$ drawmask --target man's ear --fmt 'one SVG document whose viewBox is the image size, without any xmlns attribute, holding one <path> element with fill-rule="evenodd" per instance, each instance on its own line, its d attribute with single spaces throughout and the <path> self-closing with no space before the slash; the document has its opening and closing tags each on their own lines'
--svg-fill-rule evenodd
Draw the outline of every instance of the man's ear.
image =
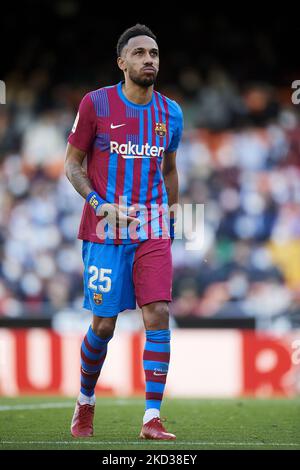
<svg viewBox="0 0 300 470">
<path fill-rule="evenodd" d="M 117 62 L 120 69 L 124 72 L 127 70 L 126 65 L 126 60 L 122 57 L 118 57 Z"/>
</svg>

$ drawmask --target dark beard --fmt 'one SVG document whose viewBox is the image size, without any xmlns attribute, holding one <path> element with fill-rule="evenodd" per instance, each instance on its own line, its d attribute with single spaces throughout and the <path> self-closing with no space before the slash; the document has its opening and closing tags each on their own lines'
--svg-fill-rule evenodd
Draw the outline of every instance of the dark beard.
<svg viewBox="0 0 300 470">
<path fill-rule="evenodd" d="M 155 83 L 157 74 L 156 74 L 152 77 L 147 78 L 143 78 L 132 72 L 129 72 L 129 76 L 132 81 L 139 86 L 144 87 L 142 88 L 147 88 L 151 86 Z"/>
</svg>

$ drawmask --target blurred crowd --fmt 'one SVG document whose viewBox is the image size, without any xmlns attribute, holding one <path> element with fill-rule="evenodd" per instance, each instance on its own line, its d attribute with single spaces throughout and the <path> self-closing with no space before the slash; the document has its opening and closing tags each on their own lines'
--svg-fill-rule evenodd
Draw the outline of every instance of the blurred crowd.
<svg viewBox="0 0 300 470">
<path fill-rule="evenodd" d="M 174 278 L 172 312 L 175 318 L 192 316 L 224 318 L 255 317 L 263 327 L 276 320 L 279 329 L 300 326 L 300 133 L 299 110 L 291 101 L 291 90 L 260 82 L 239 86 L 224 69 L 212 67 L 205 77 L 195 68 L 183 69 L 175 87 L 166 82 L 160 90 L 181 103 L 185 119 L 185 132 L 177 156 L 180 184 L 180 204 L 204 204 L 204 237 L 197 233 L 194 242 L 198 250 L 187 250 L 187 239 L 175 241 L 173 245 Z M 49 77 L 44 70 L 36 69 L 25 83 L 12 73 L 7 82 L 7 105 L 0 105 L 0 315 L 9 317 L 32 316 L 48 316 L 68 308 L 81 310 L 82 283 L 81 241 L 76 239 L 83 201 L 64 176 L 63 168 L 66 140 L 73 123 L 79 100 L 87 90 L 87 86 L 58 84 L 49 90 Z"/>
</svg>

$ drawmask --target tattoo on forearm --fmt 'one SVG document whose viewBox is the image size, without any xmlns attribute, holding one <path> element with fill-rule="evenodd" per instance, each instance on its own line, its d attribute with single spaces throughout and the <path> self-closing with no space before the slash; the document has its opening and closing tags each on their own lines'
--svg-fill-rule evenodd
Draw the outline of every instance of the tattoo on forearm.
<svg viewBox="0 0 300 470">
<path fill-rule="evenodd" d="M 67 171 L 66 173 L 69 180 L 78 193 L 85 199 L 89 193 L 93 190 L 91 183 L 83 167 L 79 163 L 75 162 L 69 162 L 67 167 Z"/>
</svg>

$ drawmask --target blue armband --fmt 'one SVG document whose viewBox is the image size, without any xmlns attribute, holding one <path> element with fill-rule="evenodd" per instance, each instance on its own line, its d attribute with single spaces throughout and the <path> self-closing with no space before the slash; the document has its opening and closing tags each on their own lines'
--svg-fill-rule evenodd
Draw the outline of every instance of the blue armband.
<svg viewBox="0 0 300 470">
<path fill-rule="evenodd" d="M 106 203 L 106 201 L 100 197 L 98 193 L 94 191 L 93 191 L 87 195 L 86 200 L 93 209 L 94 209 L 95 213 L 97 213 L 97 211 L 102 204 Z"/>
<path fill-rule="evenodd" d="M 170 217 L 170 238 L 173 239 L 175 238 L 175 219 L 174 217 Z"/>
</svg>

